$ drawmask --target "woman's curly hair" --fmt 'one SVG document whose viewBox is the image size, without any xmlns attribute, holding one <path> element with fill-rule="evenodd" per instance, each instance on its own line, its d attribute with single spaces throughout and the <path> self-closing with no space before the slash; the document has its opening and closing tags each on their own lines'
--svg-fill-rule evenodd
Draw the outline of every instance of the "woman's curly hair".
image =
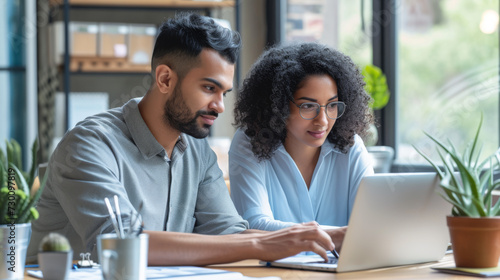
<svg viewBox="0 0 500 280">
<path fill-rule="evenodd" d="M 327 138 L 336 148 L 345 153 L 354 143 L 354 135 L 366 136 L 369 126 L 374 120 L 368 106 L 370 99 L 364 89 L 364 81 L 359 69 L 348 56 L 327 46 L 316 43 L 301 43 L 298 44 L 275 46 L 264 52 L 253 66 L 244 81 L 238 95 L 234 111 L 235 115 L 235 125 L 243 129 L 250 138 L 253 153 L 260 159 L 269 159 L 280 144 L 284 143 L 287 134 L 286 125 L 289 114 L 289 102 L 304 79 L 312 75 L 329 75 L 336 82 L 339 100 L 345 102 L 347 106 L 344 114 L 336 122 Z"/>
</svg>

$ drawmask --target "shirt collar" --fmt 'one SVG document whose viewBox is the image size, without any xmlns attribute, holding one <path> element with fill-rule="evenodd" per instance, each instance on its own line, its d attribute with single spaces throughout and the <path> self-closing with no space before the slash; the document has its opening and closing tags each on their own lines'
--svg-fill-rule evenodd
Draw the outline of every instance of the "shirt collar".
<svg viewBox="0 0 500 280">
<path fill-rule="evenodd" d="M 138 107 L 138 103 L 140 102 L 141 98 L 134 98 L 127 102 L 123 107 L 123 114 L 125 122 L 136 145 L 146 159 L 152 158 L 152 157 L 157 155 L 164 156 L 166 155 L 165 149 L 163 147 L 156 139 L 151 132 L 144 121 L 141 115 Z"/>
<path fill-rule="evenodd" d="M 339 154 L 343 154 L 342 153 L 339 149 L 334 147 L 334 144 L 327 140 L 325 140 L 325 141 L 321 147 L 320 156 L 320 157 L 324 157 L 328 155 L 329 153 L 334 152 Z M 278 147 L 277 152 L 281 152 L 287 154 L 289 154 L 288 153 L 282 144 Z"/>
</svg>

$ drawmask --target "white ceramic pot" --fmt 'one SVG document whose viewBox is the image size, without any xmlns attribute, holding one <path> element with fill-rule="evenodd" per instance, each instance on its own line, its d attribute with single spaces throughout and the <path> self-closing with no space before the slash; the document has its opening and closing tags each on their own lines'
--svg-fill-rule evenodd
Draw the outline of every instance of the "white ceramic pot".
<svg viewBox="0 0 500 280">
<path fill-rule="evenodd" d="M 69 251 L 65 252 L 38 252 L 38 260 L 41 270 L 43 274 L 43 279 L 50 280 L 65 280 L 69 279 L 69 273 L 71 269 L 73 253 L 73 251 Z"/>
<path fill-rule="evenodd" d="M 371 146 L 366 148 L 371 158 L 373 167 L 375 173 L 389 173 L 393 162 L 394 154 L 394 148 L 387 146 Z"/>
</svg>

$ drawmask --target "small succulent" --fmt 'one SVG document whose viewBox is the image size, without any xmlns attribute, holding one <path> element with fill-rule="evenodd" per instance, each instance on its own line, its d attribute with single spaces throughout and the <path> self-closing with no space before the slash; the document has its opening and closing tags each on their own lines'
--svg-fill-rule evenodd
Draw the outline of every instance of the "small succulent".
<svg viewBox="0 0 500 280">
<path fill-rule="evenodd" d="M 58 233 L 50 233 L 44 237 L 41 242 L 39 247 L 39 251 L 42 252 L 67 252 L 71 250 L 71 247 L 67 238 L 64 236 Z"/>
</svg>

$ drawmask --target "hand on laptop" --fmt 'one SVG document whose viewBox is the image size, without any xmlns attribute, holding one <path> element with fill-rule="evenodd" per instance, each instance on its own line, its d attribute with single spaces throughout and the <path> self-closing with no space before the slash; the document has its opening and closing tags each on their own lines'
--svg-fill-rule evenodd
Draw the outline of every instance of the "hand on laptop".
<svg viewBox="0 0 500 280">
<path fill-rule="evenodd" d="M 347 230 L 347 226 L 343 226 L 345 227 L 339 227 L 328 229 L 324 229 L 325 231 L 330 237 L 334 243 L 335 244 L 335 248 L 339 253 L 341 250 L 341 249 L 345 234 Z"/>
<path fill-rule="evenodd" d="M 264 251 L 259 254 L 262 261 L 271 261 L 294 255 L 304 251 L 312 251 L 318 254 L 326 261 L 328 261 L 326 250 L 331 251 L 335 247 L 329 235 L 325 231 L 320 228 L 316 222 L 310 222 L 275 231 L 263 233 L 257 240 L 257 249 Z"/>
</svg>

